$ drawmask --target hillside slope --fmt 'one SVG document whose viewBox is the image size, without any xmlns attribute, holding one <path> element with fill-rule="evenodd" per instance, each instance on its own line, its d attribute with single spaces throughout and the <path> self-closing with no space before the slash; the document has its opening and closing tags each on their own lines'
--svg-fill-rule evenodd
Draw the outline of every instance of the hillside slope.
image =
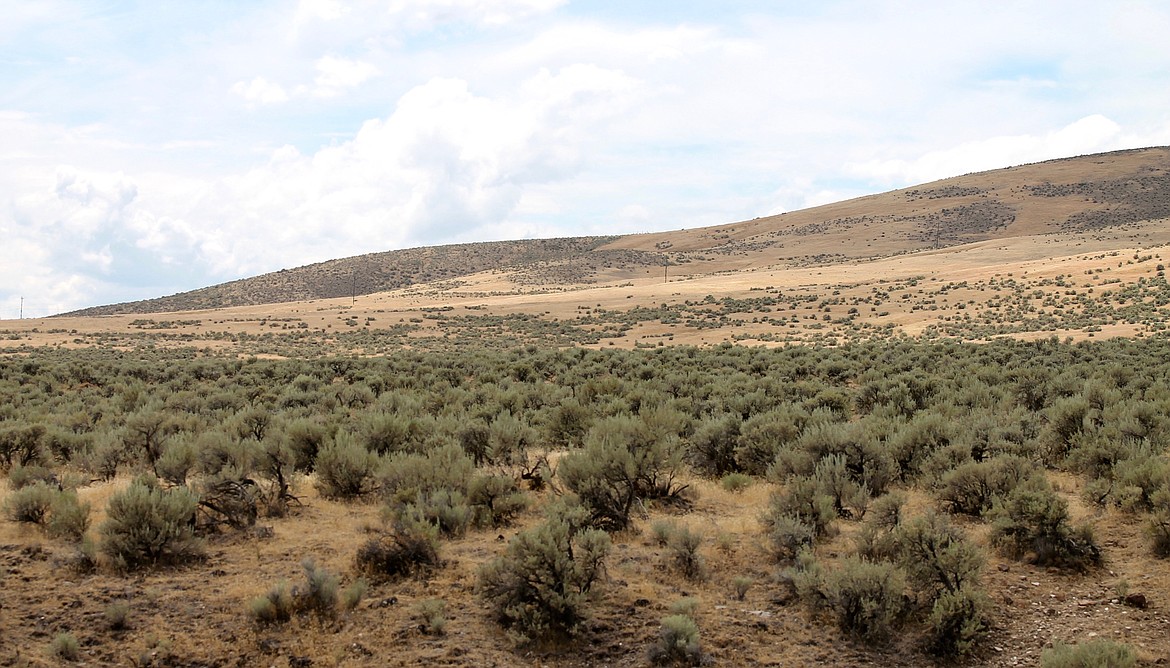
<svg viewBox="0 0 1170 668">
<path fill-rule="evenodd" d="M 1109 229 L 1115 233 L 1132 224 L 1170 217 L 1170 146 L 1076 157 L 961 176 L 908 188 L 789 213 L 713 227 L 617 237 L 587 237 L 466 244 L 383 252 L 329 261 L 240 280 L 162 298 L 85 309 L 67 314 L 82 316 L 173 312 L 366 295 L 426 284 L 450 288 L 453 281 L 490 271 L 506 273 L 509 289 L 537 290 L 550 286 L 583 285 L 645 277 L 668 265 L 670 274 L 692 276 L 750 269 L 812 266 L 878 258 L 984 241 L 1041 235 L 1084 234 Z"/>
</svg>

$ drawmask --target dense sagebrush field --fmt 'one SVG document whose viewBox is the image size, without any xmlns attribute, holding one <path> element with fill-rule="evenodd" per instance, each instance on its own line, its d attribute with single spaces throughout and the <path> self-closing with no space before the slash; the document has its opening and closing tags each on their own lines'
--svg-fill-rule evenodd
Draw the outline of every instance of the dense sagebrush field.
<svg viewBox="0 0 1170 668">
<path fill-rule="evenodd" d="M 0 664 L 33 665 L 63 661 L 129 665 L 860 665 L 864 663 L 1076 666 L 1151 663 L 1167 656 L 1165 600 L 1170 539 L 1170 342 L 1159 335 L 1137 340 L 962 343 L 889 341 L 830 347 L 666 347 L 630 350 L 546 349 L 399 352 L 379 358 L 261 359 L 183 349 L 14 349 L 0 357 L 0 469 L 5 475 L 0 551 Z"/>
</svg>

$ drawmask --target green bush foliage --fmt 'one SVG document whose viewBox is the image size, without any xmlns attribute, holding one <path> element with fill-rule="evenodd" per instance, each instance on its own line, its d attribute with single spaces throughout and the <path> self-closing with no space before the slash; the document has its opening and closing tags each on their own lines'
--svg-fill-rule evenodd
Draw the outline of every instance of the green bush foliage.
<svg viewBox="0 0 1170 668">
<path fill-rule="evenodd" d="M 1051 648 L 1045 650 L 1041 656 L 1041 668 L 1133 668 L 1137 663 L 1136 654 L 1130 646 L 1110 640 L 1100 639 L 1072 645 L 1058 642 Z"/>
<path fill-rule="evenodd" d="M 953 591 L 945 591 L 935 601 L 927 622 L 927 633 L 928 651 L 938 656 L 965 656 L 972 652 L 978 640 L 986 634 L 989 628 L 987 612 L 990 606 L 986 596 L 980 591 L 968 587 L 964 587 Z"/>
<path fill-rule="evenodd" d="M 439 528 L 416 517 L 402 517 L 397 520 L 392 530 L 388 535 L 371 538 L 360 547 L 355 556 L 355 569 L 375 582 L 381 582 L 426 572 L 441 564 L 438 547 Z"/>
<path fill-rule="evenodd" d="M 520 533 L 510 541 L 504 555 L 486 564 L 480 569 L 478 587 L 480 594 L 492 608 L 497 620 L 512 631 L 520 642 L 544 638 L 572 635 L 585 617 L 588 595 L 601 573 L 610 545 L 609 536 L 602 531 L 589 528 L 589 513 L 581 507 L 562 507 L 553 509 L 545 523 Z"/>
<path fill-rule="evenodd" d="M 701 664 L 703 656 L 700 644 L 699 629 L 694 619 L 686 615 L 679 614 L 668 616 L 662 619 L 658 639 L 649 652 L 651 663 L 660 664 L 687 665 L 696 666 Z"/>
<path fill-rule="evenodd" d="M 906 574 L 895 565 L 886 562 L 870 563 L 854 557 L 846 557 L 838 567 L 824 572 L 820 593 L 826 606 L 832 611 L 840 628 L 844 631 L 855 634 L 869 642 L 880 643 L 889 639 L 903 610 L 902 596 L 906 586 Z"/>
<path fill-rule="evenodd" d="M 202 543 L 194 536 L 194 519 L 198 500 L 187 488 L 162 489 L 154 478 L 142 477 L 134 481 L 128 488 L 111 496 L 106 510 L 107 518 L 99 527 L 101 551 L 120 569 L 135 569 L 152 566 L 181 563 L 202 556 Z"/>
<path fill-rule="evenodd" d="M 1057 495 L 1043 477 L 1032 477 L 1014 488 L 991 512 L 992 525 L 991 542 L 1014 558 L 1028 558 L 1032 563 L 1080 569 L 1101 565 L 1101 554 L 1089 528 L 1074 529 L 1068 522 L 1067 503 Z"/>
<path fill-rule="evenodd" d="M 317 489 L 324 497 L 345 500 L 354 500 L 369 496 L 376 491 L 376 476 L 380 458 L 344 432 L 339 432 L 333 441 L 324 445 L 319 451 L 315 465 Z"/>
<path fill-rule="evenodd" d="M 949 512 L 981 517 L 987 514 L 997 502 L 1024 480 L 1036 474 L 1035 466 L 1024 458 L 1011 455 L 1005 455 L 978 462 L 970 461 L 944 473 L 939 479 L 937 496 Z"/>
<path fill-rule="evenodd" d="M 673 567 L 688 580 L 701 581 L 707 577 L 706 561 L 698 551 L 702 543 L 702 535 L 686 526 L 680 526 L 672 533 L 668 541 L 669 559 Z"/>
<path fill-rule="evenodd" d="M 56 497 L 58 490 L 43 482 L 37 482 L 16 490 L 6 497 L 3 506 L 4 514 L 10 521 L 42 525 L 48 520 L 50 509 Z"/>
<path fill-rule="evenodd" d="M 620 416 L 605 419 L 595 424 L 587 435 L 585 448 L 564 458 L 558 470 L 558 475 L 566 487 L 575 493 L 590 512 L 593 525 L 607 530 L 620 530 L 628 526 L 637 504 L 650 499 L 681 501 L 686 486 L 678 482 L 683 470 L 683 451 L 676 435 L 657 429 L 660 415 L 653 413 L 649 416 Z"/>
</svg>

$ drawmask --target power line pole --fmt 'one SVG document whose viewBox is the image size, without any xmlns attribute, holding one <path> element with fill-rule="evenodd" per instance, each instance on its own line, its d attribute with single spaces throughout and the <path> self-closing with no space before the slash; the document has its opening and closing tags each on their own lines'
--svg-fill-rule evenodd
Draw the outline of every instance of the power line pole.
<svg viewBox="0 0 1170 668">
<path fill-rule="evenodd" d="M 22 295 L 20 298 L 20 304 L 19 319 L 23 319 L 23 303 L 24 299 Z"/>
<path fill-rule="evenodd" d="M 356 269 L 352 275 L 351 301 L 351 306 L 356 305 Z"/>
</svg>

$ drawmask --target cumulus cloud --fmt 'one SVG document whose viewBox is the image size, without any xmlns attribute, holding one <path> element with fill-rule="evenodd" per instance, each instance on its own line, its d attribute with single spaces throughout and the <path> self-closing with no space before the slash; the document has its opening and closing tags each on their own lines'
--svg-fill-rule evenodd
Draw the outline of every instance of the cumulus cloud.
<svg viewBox="0 0 1170 668">
<path fill-rule="evenodd" d="M 315 95 L 321 97 L 332 97 L 346 89 L 356 87 L 379 73 L 378 67 L 366 62 L 331 56 L 324 56 L 316 62 Z"/>
<path fill-rule="evenodd" d="M 950 148 L 929 152 L 916 158 L 869 161 L 847 164 L 846 168 L 849 173 L 889 184 L 909 184 L 927 182 L 959 174 L 1057 158 L 1145 145 L 1142 138 L 1125 136 L 1119 124 L 1102 115 L 1094 114 L 1042 135 L 1023 135 L 999 136 L 961 144 Z"/>
<path fill-rule="evenodd" d="M 506 94 L 478 95 L 465 80 L 436 78 L 405 93 L 389 116 L 366 121 L 351 139 L 307 154 L 289 145 L 274 151 L 266 162 L 233 177 L 205 181 L 61 167 L 38 187 L 13 199 L 15 243 L 6 244 L 0 276 L 7 280 L 22 272 L 55 287 L 47 290 L 57 311 L 84 305 L 113 282 L 153 287 L 184 272 L 225 279 L 375 250 L 456 240 L 542 234 L 554 228 L 513 219 L 528 188 L 567 179 L 587 161 L 592 131 L 636 100 L 639 82 L 625 73 L 577 64 L 554 72 L 541 70 Z"/>
<path fill-rule="evenodd" d="M 431 243 L 501 223 L 516 209 L 526 186 L 566 178 L 579 168 L 594 124 L 617 113 L 634 98 L 639 82 L 622 73 L 581 64 L 553 72 L 541 71 L 511 94 L 494 97 L 476 95 L 462 79 L 435 79 L 405 93 L 390 116 L 365 122 L 352 140 L 305 155 L 290 145 L 275 152 L 267 164 L 219 186 L 226 197 L 214 198 L 221 210 L 199 212 L 210 220 L 233 220 L 232 229 L 210 230 L 202 241 L 204 255 L 218 272 L 232 273 L 262 270 L 376 248 Z M 280 248 L 279 255 L 257 252 L 257 248 Z"/>
<path fill-rule="evenodd" d="M 252 105 L 263 105 L 283 103 L 289 99 L 289 95 L 282 86 L 276 83 L 269 81 L 263 77 L 258 76 L 249 81 L 238 81 L 232 87 L 232 91 Z"/>
</svg>

